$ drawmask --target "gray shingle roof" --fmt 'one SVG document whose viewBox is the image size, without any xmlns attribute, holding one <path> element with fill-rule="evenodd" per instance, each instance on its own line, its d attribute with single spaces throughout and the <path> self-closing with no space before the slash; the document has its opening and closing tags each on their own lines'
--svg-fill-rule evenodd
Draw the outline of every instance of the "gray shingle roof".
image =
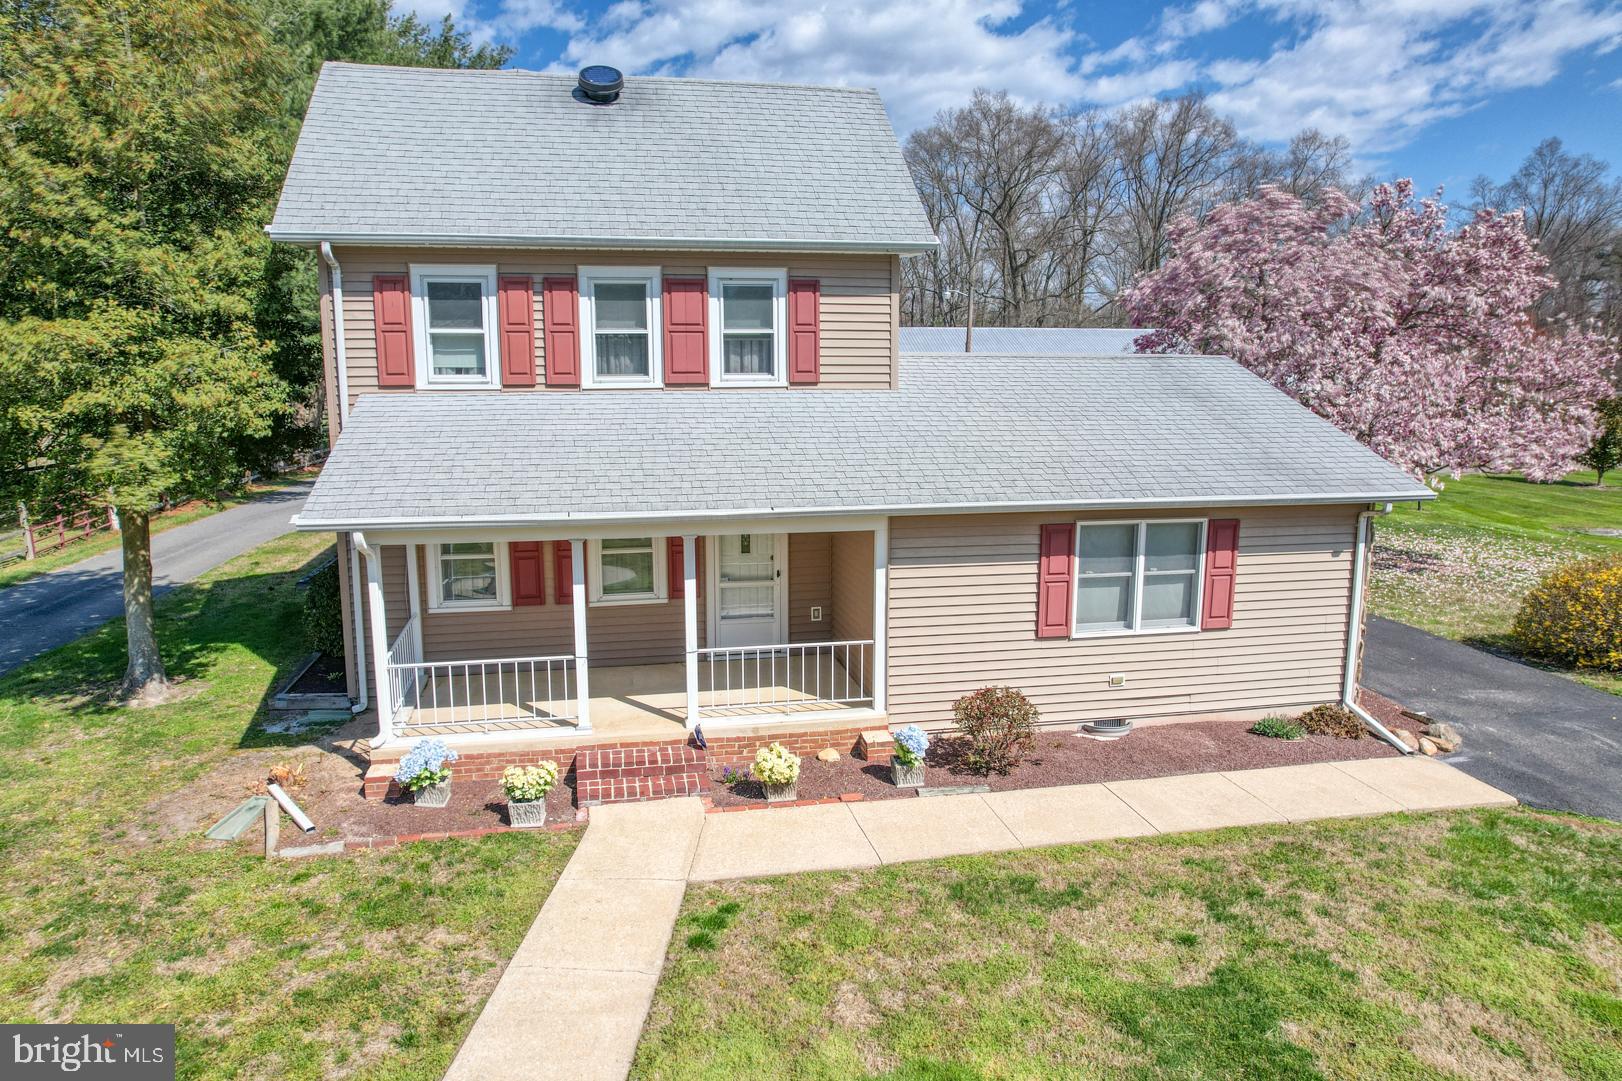
<svg viewBox="0 0 1622 1081">
<path fill-rule="evenodd" d="M 602 106 L 574 97 L 575 76 L 528 72 L 415 69 L 327 63 L 319 76 L 270 230 L 272 238 L 300 242 L 331 240 L 457 241 L 571 246 L 716 246 L 829 250 L 918 251 L 936 245 L 879 96 L 873 90 L 631 76 L 618 102 Z"/>
<path fill-rule="evenodd" d="M 485 393 L 377 394 L 361 398 L 296 522 L 303 529 L 380 528 L 421 524 L 543 524 L 575 519 L 759 513 L 883 512 L 1136 504 L 1227 505 L 1429 498 L 1425 487 L 1225 357 L 1111 356 L 1105 358 L 997 356 L 995 366 L 965 366 L 958 357 L 907 357 L 899 390 L 848 391 Z"/>
<path fill-rule="evenodd" d="M 1136 352 L 1133 342 L 1138 337 L 1151 332 L 1147 329 L 1085 328 L 975 327 L 972 341 L 974 354 L 1014 353 L 1029 354 L 1099 355 Z M 964 327 L 900 327 L 900 352 L 905 353 L 963 353 Z"/>
</svg>

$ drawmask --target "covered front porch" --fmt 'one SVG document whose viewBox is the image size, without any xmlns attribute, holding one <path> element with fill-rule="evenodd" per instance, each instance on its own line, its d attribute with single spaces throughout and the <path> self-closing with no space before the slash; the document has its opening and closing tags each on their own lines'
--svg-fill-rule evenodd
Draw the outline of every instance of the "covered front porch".
<svg viewBox="0 0 1622 1081">
<path fill-rule="evenodd" d="M 496 540 L 472 540 L 469 533 L 351 535 L 363 562 L 362 633 L 375 682 L 379 731 L 372 748 L 434 735 L 453 745 L 486 741 L 622 742 L 675 739 L 701 724 L 709 731 L 782 722 L 868 720 L 884 715 L 883 611 L 887 582 L 887 522 L 873 518 L 796 531 L 781 523 L 749 523 L 749 532 L 570 537 L 509 535 Z"/>
</svg>

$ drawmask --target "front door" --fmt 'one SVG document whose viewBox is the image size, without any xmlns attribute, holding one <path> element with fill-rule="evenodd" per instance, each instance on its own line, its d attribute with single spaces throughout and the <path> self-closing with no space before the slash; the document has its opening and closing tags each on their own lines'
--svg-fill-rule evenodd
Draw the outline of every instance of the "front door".
<svg viewBox="0 0 1622 1081">
<path fill-rule="evenodd" d="M 787 538 L 785 534 L 756 534 L 721 535 L 711 541 L 717 572 L 712 578 L 712 645 L 720 647 L 778 644 L 786 640 L 786 586 Z"/>
</svg>

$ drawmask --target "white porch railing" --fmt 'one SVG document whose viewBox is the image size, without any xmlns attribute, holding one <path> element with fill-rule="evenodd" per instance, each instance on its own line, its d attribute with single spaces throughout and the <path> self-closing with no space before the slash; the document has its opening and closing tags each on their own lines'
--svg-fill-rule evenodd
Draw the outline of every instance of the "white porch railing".
<svg viewBox="0 0 1622 1081">
<path fill-rule="evenodd" d="M 700 711 L 758 709 L 787 712 L 816 707 L 849 706 L 872 703 L 873 640 L 851 640 L 738 647 L 712 647 L 695 651 L 700 670 L 698 693 Z M 689 725 L 699 719 L 691 716 Z"/>
<path fill-rule="evenodd" d="M 562 726 L 579 719 L 574 676 L 575 657 L 566 655 L 430 662 L 416 660 L 413 639 L 403 634 L 390 652 L 389 683 L 397 726 L 428 729 L 518 722 L 530 727 Z"/>
</svg>

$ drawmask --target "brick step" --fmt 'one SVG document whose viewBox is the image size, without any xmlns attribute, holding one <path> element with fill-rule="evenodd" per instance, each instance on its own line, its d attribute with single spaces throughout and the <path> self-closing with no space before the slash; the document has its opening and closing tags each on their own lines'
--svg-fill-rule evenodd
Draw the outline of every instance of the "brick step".
<svg viewBox="0 0 1622 1081">
<path fill-rule="evenodd" d="M 580 750 L 575 759 L 576 804 L 582 807 L 603 804 L 703 795 L 709 788 L 708 757 L 701 748 L 666 744 L 646 747 L 592 749 Z"/>
</svg>

